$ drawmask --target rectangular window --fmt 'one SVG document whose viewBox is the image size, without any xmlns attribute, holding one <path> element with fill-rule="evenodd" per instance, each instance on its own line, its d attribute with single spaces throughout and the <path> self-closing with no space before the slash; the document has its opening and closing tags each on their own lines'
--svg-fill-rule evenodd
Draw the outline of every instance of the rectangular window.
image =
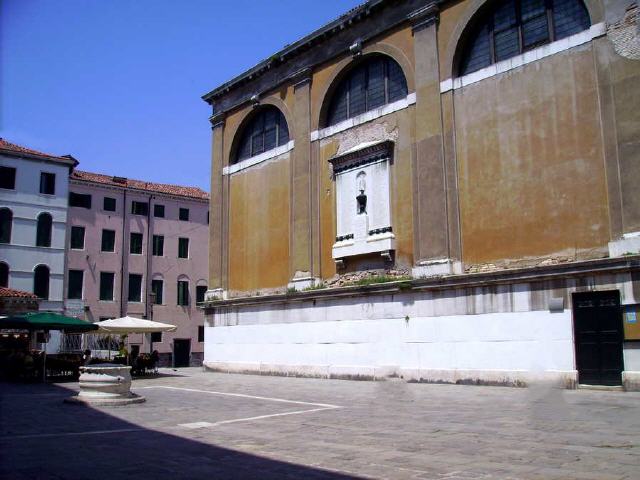
<svg viewBox="0 0 640 480">
<path fill-rule="evenodd" d="M 134 201 L 132 201 L 131 208 L 131 212 L 132 214 L 137 215 L 148 216 L 148 204 L 144 202 Z"/>
<path fill-rule="evenodd" d="M 108 272 L 100 272 L 100 300 L 105 301 L 113 301 L 114 293 L 114 273 Z"/>
<path fill-rule="evenodd" d="M 102 230 L 101 251 L 104 252 L 114 252 L 115 246 L 115 231 L 111 230 Z"/>
<path fill-rule="evenodd" d="M 138 274 L 129 274 L 128 291 L 128 302 L 141 302 L 142 296 L 142 275 Z"/>
<path fill-rule="evenodd" d="M 154 217 L 164 218 L 165 216 L 165 207 L 164 205 L 156 204 L 154 206 Z"/>
<path fill-rule="evenodd" d="M 156 343 L 161 343 L 162 341 L 162 332 L 152 332 L 151 335 L 151 342 Z"/>
<path fill-rule="evenodd" d="M 179 211 L 179 220 L 184 221 L 188 221 L 189 219 L 189 209 L 187 208 L 180 208 Z"/>
<path fill-rule="evenodd" d="M 155 297 L 154 304 L 161 305 L 163 302 L 163 280 L 152 280 L 151 289 L 152 287 L 152 293 L 153 293 Z"/>
<path fill-rule="evenodd" d="M 198 326 L 198 342 L 204 342 L 204 326 Z"/>
<path fill-rule="evenodd" d="M 41 172 L 40 181 L 40 193 L 44 194 L 55 195 L 55 174 L 53 173 Z"/>
<path fill-rule="evenodd" d="M 189 239 L 187 238 L 179 238 L 178 251 L 178 258 L 188 258 L 189 256 Z"/>
<path fill-rule="evenodd" d="M 68 286 L 67 299 L 82 299 L 83 277 L 83 270 L 69 270 L 68 275 Z"/>
<path fill-rule="evenodd" d="M 132 232 L 130 235 L 130 254 L 142 254 L 143 234 L 141 233 L 136 233 Z"/>
<path fill-rule="evenodd" d="M 104 197 L 103 202 L 103 210 L 106 211 L 115 211 L 116 209 L 116 199 L 111 197 Z"/>
<path fill-rule="evenodd" d="M 199 303 L 204 302 L 205 298 L 205 294 L 207 290 L 208 286 L 197 286 L 196 289 L 196 302 Z"/>
<path fill-rule="evenodd" d="M 91 209 L 91 195 L 87 194 L 80 194 L 73 192 L 69 192 L 69 206 L 74 207 L 78 207 L 82 208 Z"/>
<path fill-rule="evenodd" d="M 160 235 L 153 235 L 153 242 L 152 246 L 153 250 L 152 252 L 153 256 L 163 256 L 164 252 L 164 236 Z"/>
<path fill-rule="evenodd" d="M 71 226 L 70 243 L 70 249 L 82 250 L 84 249 L 85 227 L 79 226 Z"/>
<path fill-rule="evenodd" d="M 182 306 L 189 306 L 189 285 L 188 281 L 177 281 L 177 305 Z"/>
<path fill-rule="evenodd" d="M 10 167 L 0 166 L 0 188 L 7 189 L 11 189 L 11 190 L 15 189 L 15 184 L 16 168 Z"/>
</svg>

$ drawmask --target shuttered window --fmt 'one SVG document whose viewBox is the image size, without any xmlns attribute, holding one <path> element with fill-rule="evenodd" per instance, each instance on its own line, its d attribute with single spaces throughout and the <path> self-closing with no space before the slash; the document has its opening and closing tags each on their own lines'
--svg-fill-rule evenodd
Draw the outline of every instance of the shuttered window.
<svg viewBox="0 0 640 480">
<path fill-rule="evenodd" d="M 517 55 L 538 46 L 564 38 L 590 28 L 590 22 L 587 10 L 581 0 L 501 0 L 483 14 L 466 41 L 460 64 L 459 74 L 464 75 Z"/>
<path fill-rule="evenodd" d="M 327 115 L 327 126 L 333 125 L 347 119 L 361 114 L 365 112 L 406 97 L 408 92 L 406 80 L 400 67 L 393 59 L 382 57 L 373 57 L 364 63 L 357 66 L 340 82 L 334 92 L 329 105 Z"/>
<path fill-rule="evenodd" d="M 50 214 L 46 213 L 42 213 L 37 217 L 36 236 L 36 246 L 41 247 L 51 247 L 52 227 L 52 218 Z"/>
<path fill-rule="evenodd" d="M 282 112 L 275 107 L 271 106 L 267 106 L 259 111 L 250 121 L 242 131 L 236 154 L 235 162 L 243 160 L 260 154 L 285 144 L 289 142 L 289 133 L 286 121 Z"/>
<path fill-rule="evenodd" d="M 189 306 L 189 281 L 179 280 L 177 283 L 177 306 Z"/>
<path fill-rule="evenodd" d="M 68 286 L 67 299 L 82 299 L 83 279 L 83 270 L 68 270 Z"/>
<path fill-rule="evenodd" d="M 49 299 L 49 287 L 50 271 L 48 267 L 44 265 L 40 265 L 35 268 L 34 273 L 34 281 L 33 292 L 38 298 L 45 299 Z"/>
</svg>

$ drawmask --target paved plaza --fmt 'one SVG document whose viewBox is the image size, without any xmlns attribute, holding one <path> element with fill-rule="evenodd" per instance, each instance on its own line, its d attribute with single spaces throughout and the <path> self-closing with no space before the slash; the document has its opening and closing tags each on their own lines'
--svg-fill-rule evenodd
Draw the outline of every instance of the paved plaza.
<svg viewBox="0 0 640 480">
<path fill-rule="evenodd" d="M 400 381 L 366 382 L 205 373 L 198 369 L 164 370 L 159 377 L 134 380 L 132 390 L 148 398 L 146 403 L 124 407 L 91 408 L 63 403 L 63 399 L 76 391 L 77 383 L 47 384 L 0 384 L 0 477 L 10 479 L 156 479 L 169 478 L 246 479 L 332 479 L 357 478 L 418 479 L 640 479 L 640 393 L 578 390 L 574 391 L 535 387 L 527 389 L 447 385 L 411 384 Z"/>
</svg>

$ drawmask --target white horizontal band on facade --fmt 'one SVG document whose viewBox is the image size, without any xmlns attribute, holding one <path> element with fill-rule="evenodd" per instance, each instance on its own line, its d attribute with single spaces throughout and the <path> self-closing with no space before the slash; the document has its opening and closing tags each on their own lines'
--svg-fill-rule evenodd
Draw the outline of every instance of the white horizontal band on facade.
<svg viewBox="0 0 640 480">
<path fill-rule="evenodd" d="M 31 203 L 23 201 L 17 200 L 14 198 L 3 198 L 3 208 L 26 207 L 36 210 L 41 211 L 46 211 L 42 209 L 46 209 L 50 213 L 54 210 L 56 210 L 66 214 L 68 208 L 66 203 L 66 199 L 63 200 L 64 204 L 59 204 Z"/>
<path fill-rule="evenodd" d="M 294 148 L 294 140 L 290 140 L 287 144 L 280 146 L 257 155 L 228 166 L 224 167 L 222 173 L 224 175 L 229 175 L 263 162 L 288 152 Z"/>
<path fill-rule="evenodd" d="M 14 221 L 17 220 L 24 220 L 30 222 L 35 223 L 39 222 L 37 217 L 29 217 L 21 215 L 16 215 L 14 213 L 12 217 Z M 52 216 L 52 224 L 56 224 L 65 225 L 67 224 L 67 221 L 54 218 L 53 215 Z M 47 211 L 41 211 L 38 215 L 42 214 L 47 213 L 51 215 L 52 213 L 53 212 Z"/>
<path fill-rule="evenodd" d="M 321 139 L 326 138 L 335 134 L 373 120 L 383 116 L 406 108 L 416 103 L 416 94 L 414 92 L 409 94 L 404 98 L 348 119 L 323 129 L 312 131 L 310 135 L 310 140 L 315 141 Z"/>
<path fill-rule="evenodd" d="M 450 78 L 445 80 L 440 83 L 440 89 L 441 93 L 445 93 L 449 91 L 458 89 L 463 87 L 514 69 L 552 55 L 586 43 L 606 33 L 606 26 L 603 22 L 591 26 L 590 28 L 574 35 L 565 38 L 539 47 L 494 64 L 466 75 L 454 79 Z"/>
<path fill-rule="evenodd" d="M 29 278 L 33 276 L 35 267 L 39 265 L 44 265 L 50 268 L 48 264 L 40 263 L 36 265 L 35 264 L 34 269 L 30 270 L 24 270 L 10 269 L 10 275 L 23 278 Z M 57 278 L 63 278 L 65 273 L 59 273 L 50 270 L 49 275 L 50 278 L 56 277 Z"/>
<path fill-rule="evenodd" d="M 36 252 L 49 253 L 55 251 L 64 252 L 66 248 L 62 247 L 57 247 L 53 246 L 47 247 L 31 245 L 14 243 L 10 243 L 8 244 L 2 244 L 3 248 L 10 248 L 23 249 L 28 248 L 26 249 L 32 250 Z"/>
</svg>

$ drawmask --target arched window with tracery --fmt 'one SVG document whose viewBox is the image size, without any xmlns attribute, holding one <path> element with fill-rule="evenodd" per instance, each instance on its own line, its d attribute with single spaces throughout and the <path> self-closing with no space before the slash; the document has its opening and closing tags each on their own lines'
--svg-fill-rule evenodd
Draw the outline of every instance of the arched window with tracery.
<svg viewBox="0 0 640 480">
<path fill-rule="evenodd" d="M 0 208 L 0 243 L 11 243 L 11 238 L 12 224 L 13 216 L 12 211 L 6 208 Z"/>
<path fill-rule="evenodd" d="M 46 213 L 41 213 L 37 219 L 36 242 L 36 246 L 43 247 L 51 247 L 52 225 L 52 218 L 50 214 Z"/>
<path fill-rule="evenodd" d="M 263 107 L 259 110 L 249 119 L 247 124 L 241 130 L 235 157 L 231 163 L 236 163 L 242 160 L 255 156 L 283 145 L 289 142 L 289 132 L 287 123 L 285 117 L 279 109 L 273 106 L 269 105 Z"/>
<path fill-rule="evenodd" d="M 366 59 L 351 69 L 340 82 L 334 91 L 328 107 L 326 126 L 330 126 L 368 111 L 407 97 L 408 89 L 406 79 L 402 70 L 398 63 L 389 57 L 378 55 Z"/>
<path fill-rule="evenodd" d="M 479 15 L 466 40 L 460 60 L 458 75 L 465 75 L 520 54 L 544 44 L 559 40 L 590 28 L 590 19 L 586 8 L 581 0 L 501 0 L 491 4 Z"/>
<path fill-rule="evenodd" d="M 0 262 L 0 287 L 8 287 L 9 269 L 9 268 L 8 264 L 4 262 Z"/>
<path fill-rule="evenodd" d="M 38 265 L 34 270 L 34 282 L 33 293 L 38 297 L 42 299 L 49 299 L 49 286 L 50 272 L 49 268 L 45 265 Z"/>
</svg>

